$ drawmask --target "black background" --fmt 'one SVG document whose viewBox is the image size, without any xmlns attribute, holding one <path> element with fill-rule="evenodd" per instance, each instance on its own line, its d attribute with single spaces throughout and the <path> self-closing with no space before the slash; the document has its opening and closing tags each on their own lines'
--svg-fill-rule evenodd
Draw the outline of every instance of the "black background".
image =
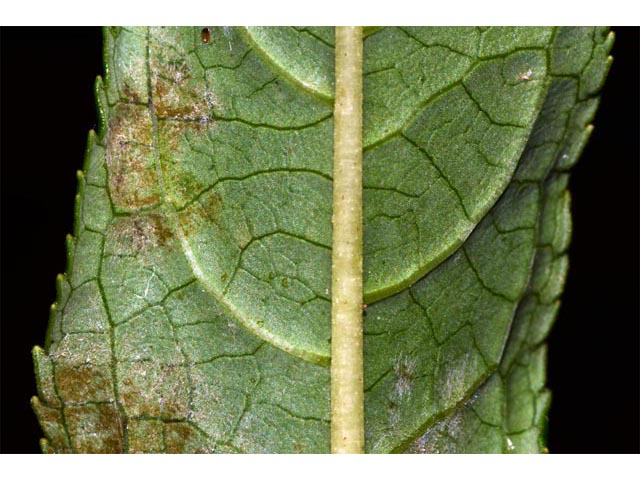
<svg viewBox="0 0 640 480">
<path fill-rule="evenodd" d="M 596 116 L 593 136 L 571 177 L 574 232 L 570 255 L 571 266 L 560 313 L 549 339 L 548 384 L 553 393 L 548 438 L 550 452 L 640 452 L 639 345 L 639 195 L 640 131 L 639 28 L 618 28 L 613 49 L 614 63 L 602 95 L 602 104 Z M 95 28 L 2 28 L 1 33 L 1 263 L 1 391 L 1 453 L 37 452 L 41 432 L 29 405 L 29 398 L 36 392 L 30 352 L 33 345 L 43 345 L 49 308 L 55 297 L 55 274 L 65 271 L 65 235 L 73 231 L 73 205 L 77 185 L 75 173 L 82 165 L 87 132 L 98 127 L 93 88 L 95 77 L 103 73 L 101 29 Z"/>
</svg>

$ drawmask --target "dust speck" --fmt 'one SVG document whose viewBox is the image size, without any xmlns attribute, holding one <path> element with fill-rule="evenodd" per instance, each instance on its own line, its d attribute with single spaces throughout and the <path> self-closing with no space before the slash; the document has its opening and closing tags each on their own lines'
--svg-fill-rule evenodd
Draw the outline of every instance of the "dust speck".
<svg viewBox="0 0 640 480">
<path fill-rule="evenodd" d="M 528 81 L 532 79 L 533 75 L 533 73 L 531 69 L 530 68 L 523 72 L 518 75 L 518 80 L 521 81 Z"/>
</svg>

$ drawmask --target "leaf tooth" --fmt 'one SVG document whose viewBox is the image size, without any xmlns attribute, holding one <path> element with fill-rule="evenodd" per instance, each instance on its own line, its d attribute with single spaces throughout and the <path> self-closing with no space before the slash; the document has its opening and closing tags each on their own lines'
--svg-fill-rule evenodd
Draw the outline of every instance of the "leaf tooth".
<svg viewBox="0 0 640 480">
<path fill-rule="evenodd" d="M 541 453 L 549 453 L 549 452 L 546 446 L 548 444 L 547 440 L 548 420 L 548 415 L 551 402 L 551 394 L 550 390 L 544 388 L 539 391 L 536 401 L 536 413 L 534 419 L 534 424 L 537 428 L 539 433 L 538 441 Z"/>
<path fill-rule="evenodd" d="M 81 218 L 82 200 L 84 196 L 84 189 L 86 182 L 83 171 L 79 169 L 76 173 L 77 182 L 78 182 L 77 192 L 75 196 L 74 207 L 74 229 L 73 236 L 77 238 L 79 234 L 82 223 Z M 68 267 L 67 271 L 69 272 L 72 270 Z M 87 161 L 86 156 L 85 158 L 85 164 Z"/>
<path fill-rule="evenodd" d="M 45 405 L 59 408 L 61 404 L 56 394 L 55 390 L 53 374 L 53 367 L 50 359 L 45 351 L 40 346 L 35 346 L 32 350 L 32 356 L 34 364 L 36 380 L 36 389 L 39 397 Z"/>
<path fill-rule="evenodd" d="M 104 188 L 108 182 L 107 178 L 105 162 L 105 149 L 101 139 L 93 129 L 88 132 L 84 161 L 82 168 L 85 183 Z"/>
<path fill-rule="evenodd" d="M 55 453 L 54 449 L 53 449 L 48 441 L 45 437 L 44 437 L 40 439 L 39 443 L 42 453 L 48 454 L 52 454 Z"/>
<path fill-rule="evenodd" d="M 598 91 L 602 88 L 607 77 L 611 66 L 613 62 L 613 55 L 608 55 L 606 59 L 601 80 L 599 84 Z M 615 34 L 613 31 L 609 31 L 608 35 L 603 43 L 603 47 L 606 52 L 611 52 L 611 50 L 615 41 Z"/>
<path fill-rule="evenodd" d="M 64 307 L 68 299 L 71 288 L 71 286 L 67 279 L 67 275 L 61 273 L 56 276 L 56 298 L 54 303 L 50 307 L 50 311 L 47 329 L 45 337 L 45 351 L 49 350 L 50 346 L 54 339 L 55 335 L 54 329 L 57 325 L 58 328 L 58 333 L 60 333 L 60 326 L 55 315 L 62 311 L 60 309 Z"/>
<path fill-rule="evenodd" d="M 566 149 L 561 150 L 562 153 L 559 156 L 556 162 L 555 169 L 561 171 L 567 171 L 574 166 L 581 155 L 594 129 L 593 124 L 587 124 L 579 134 L 578 138 L 568 144 Z"/>
<path fill-rule="evenodd" d="M 611 31 L 602 43 L 596 43 L 592 51 L 592 56 L 581 75 L 580 90 L 580 97 L 585 98 L 591 96 L 597 95 L 603 86 L 612 63 L 613 59 L 609 53 L 613 44 L 614 36 Z"/>
<path fill-rule="evenodd" d="M 84 172 L 89 172 L 91 166 L 92 156 L 93 149 L 94 149 L 98 142 L 97 134 L 92 128 L 88 133 L 87 138 L 84 157 L 82 169 L 83 176 L 84 178 Z"/>
<path fill-rule="evenodd" d="M 52 304 L 51 309 L 51 313 L 55 313 L 62 301 L 63 283 L 66 282 L 66 274 L 61 273 L 56 276 L 56 301 Z"/>
<path fill-rule="evenodd" d="M 67 267 L 63 279 L 66 279 L 66 277 L 70 277 L 73 269 L 74 254 L 75 242 L 74 236 L 68 233 L 65 238 L 66 249 L 67 257 Z M 76 225 L 77 223 L 77 217 L 76 218 Z"/>
<path fill-rule="evenodd" d="M 571 207 L 571 194 L 569 190 L 566 189 L 561 192 L 557 201 L 558 205 L 556 216 L 556 227 L 552 241 L 553 249 L 557 254 L 566 252 L 570 244 L 572 232 Z"/>
<path fill-rule="evenodd" d="M 550 273 L 544 286 L 538 293 L 540 299 L 542 303 L 549 304 L 557 300 L 561 295 L 566 279 L 568 268 L 568 256 L 564 254 L 552 261 Z"/>
<path fill-rule="evenodd" d="M 55 318 L 55 314 L 57 313 L 58 305 L 59 305 L 58 300 L 60 296 L 60 289 L 56 288 L 57 293 L 56 294 L 57 299 L 50 307 L 50 311 L 47 325 L 47 329 L 45 335 L 45 349 L 48 350 L 51 343 Z"/>
<path fill-rule="evenodd" d="M 104 75 L 96 77 L 96 87 L 100 86 L 100 90 L 96 96 L 96 101 L 100 101 L 102 109 L 101 124 L 103 128 L 99 131 L 101 139 L 106 131 L 109 112 L 109 106 L 115 104 L 118 100 L 118 93 L 115 85 L 117 82 L 112 82 L 112 72 L 117 67 L 113 64 L 112 59 L 116 46 L 117 40 L 121 32 L 119 28 L 103 27 L 103 61 Z"/>
<path fill-rule="evenodd" d="M 105 84 L 101 76 L 97 76 L 94 85 L 94 92 L 98 116 L 98 129 L 100 138 L 102 138 L 107 128 L 107 120 L 109 113 L 109 106 Z M 105 63 L 105 70 L 106 68 L 107 63 Z"/>
<path fill-rule="evenodd" d="M 60 451 L 70 451 L 70 445 L 69 437 L 64 425 L 63 413 L 60 409 L 47 406 L 41 403 L 37 396 L 33 396 L 30 402 L 33 410 L 38 418 L 40 424 L 47 438 L 45 440 L 48 446 L 47 450 L 42 449 L 47 452 Z M 41 439 L 41 447 L 44 445 Z"/>
</svg>

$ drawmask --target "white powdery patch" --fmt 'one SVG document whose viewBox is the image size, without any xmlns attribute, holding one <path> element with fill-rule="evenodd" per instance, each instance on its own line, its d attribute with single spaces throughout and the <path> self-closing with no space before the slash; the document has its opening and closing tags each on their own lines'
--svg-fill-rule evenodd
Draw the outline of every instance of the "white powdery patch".
<svg viewBox="0 0 640 480">
<path fill-rule="evenodd" d="M 462 433 L 461 428 L 462 416 L 462 412 L 457 412 L 451 417 L 435 424 L 423 435 L 416 440 L 408 449 L 408 453 L 431 454 L 442 453 L 446 454 L 451 453 L 458 453 L 458 442 L 463 440 L 461 437 Z"/>
<path fill-rule="evenodd" d="M 412 382 L 414 378 L 417 365 L 417 361 L 412 355 L 401 354 L 394 360 L 393 371 L 396 378 L 396 381 L 394 385 L 394 392 L 401 402 L 411 394 Z"/>
<path fill-rule="evenodd" d="M 75 365 L 106 364 L 111 361 L 111 351 L 107 334 L 95 333 L 66 334 L 56 343 L 52 345 L 50 357 L 53 361 L 57 361 Z"/>
<path fill-rule="evenodd" d="M 457 364 L 452 364 L 447 367 L 446 375 L 444 380 L 444 384 L 441 388 L 441 398 L 445 401 L 456 401 L 464 396 L 465 391 L 468 386 L 467 380 L 469 376 L 473 374 L 476 370 L 478 358 L 470 353 L 466 353 L 462 360 Z"/>
</svg>

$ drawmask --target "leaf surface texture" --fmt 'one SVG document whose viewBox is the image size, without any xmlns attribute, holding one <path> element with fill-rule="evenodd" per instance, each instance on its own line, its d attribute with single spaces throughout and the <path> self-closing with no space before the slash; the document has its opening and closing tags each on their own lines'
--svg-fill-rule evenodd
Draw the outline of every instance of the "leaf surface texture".
<svg viewBox="0 0 640 480">
<path fill-rule="evenodd" d="M 68 271 L 60 277 L 45 348 L 34 350 L 38 388 L 33 404 L 45 433 L 45 452 L 178 452 L 317 453 L 329 451 L 329 391 L 333 77 L 333 28 L 209 28 L 206 42 L 202 27 L 105 29 L 106 80 L 95 83 L 102 123 L 100 135 L 90 133 L 84 170 L 79 175 L 75 233 L 68 241 Z M 365 368 L 367 450 L 371 452 L 533 452 L 542 450 L 549 394 L 545 389 L 545 338 L 556 313 L 567 267 L 570 220 L 567 170 L 575 163 L 590 133 L 599 90 L 607 73 L 612 36 L 603 28 L 489 28 L 396 27 L 371 30 L 366 37 L 364 70 Z"/>
</svg>

